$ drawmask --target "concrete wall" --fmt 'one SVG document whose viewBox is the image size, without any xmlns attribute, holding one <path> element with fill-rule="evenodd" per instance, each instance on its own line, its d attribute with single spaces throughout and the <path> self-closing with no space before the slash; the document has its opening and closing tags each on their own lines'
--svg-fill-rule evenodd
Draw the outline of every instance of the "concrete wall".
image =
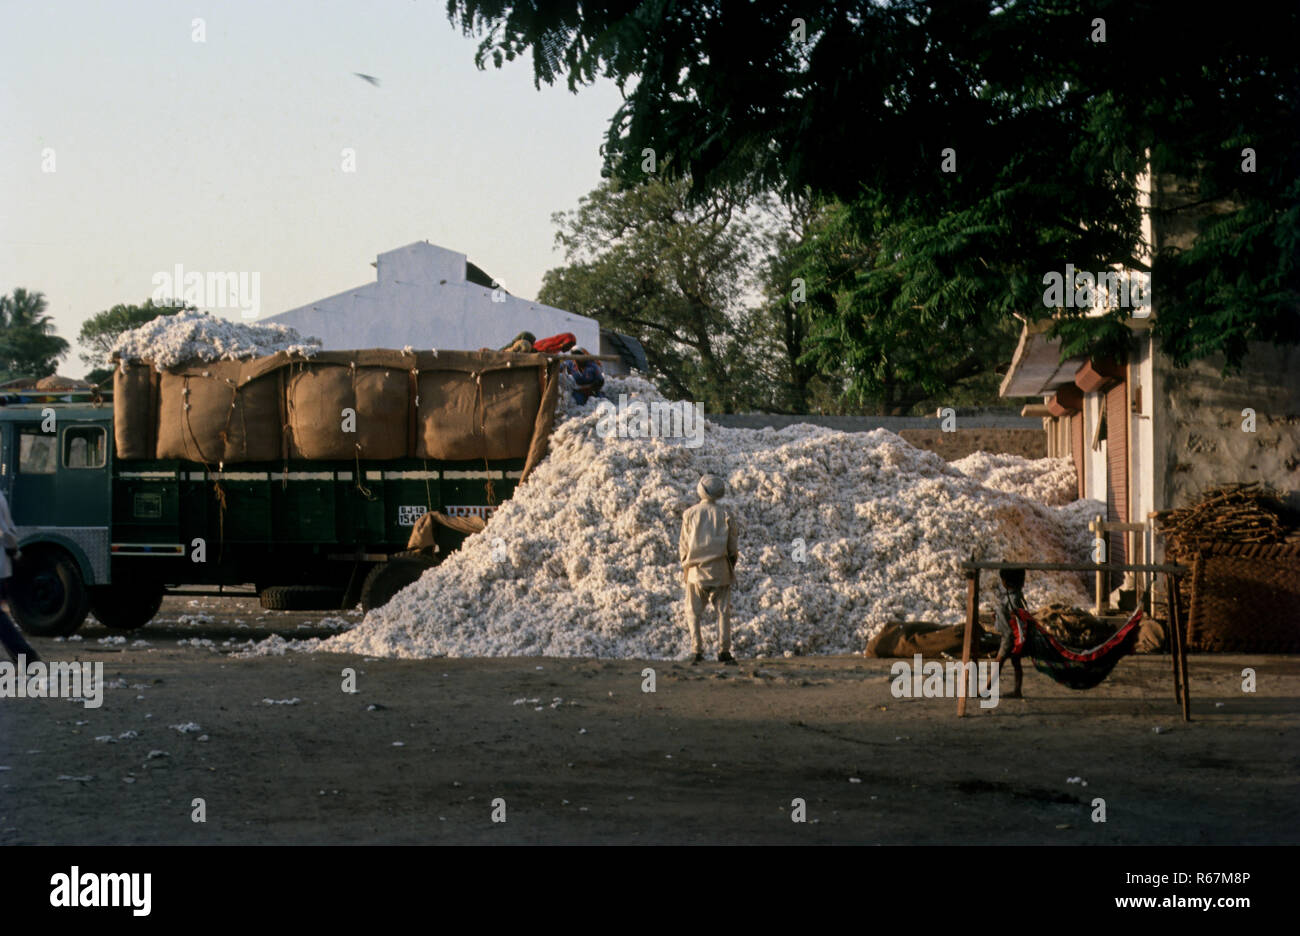
<svg viewBox="0 0 1300 936">
<path fill-rule="evenodd" d="M 1215 356 L 1176 370 L 1155 346 L 1152 367 L 1152 482 L 1156 509 L 1179 508 L 1195 501 L 1205 488 L 1227 483 L 1261 481 L 1297 497 L 1300 491 L 1300 347 L 1280 347 L 1252 343 L 1239 375 L 1221 377 L 1222 359 Z M 1193 182 L 1162 175 L 1155 179 L 1154 194 L 1157 208 L 1183 209 L 1172 213 L 1159 212 L 1154 232 L 1159 250 L 1188 249 L 1194 243 L 1201 220 L 1234 208 L 1229 201 L 1191 206 L 1201 195 Z M 1242 431 L 1244 408 L 1256 410 L 1256 433 Z"/>
<path fill-rule="evenodd" d="M 940 420 L 931 416 L 845 416 L 814 414 L 715 414 L 706 412 L 706 417 L 717 424 L 735 428 L 779 428 L 799 424 L 811 424 L 849 432 L 870 431 L 877 428 L 885 428 L 897 433 L 905 429 L 940 429 Z M 992 410 L 956 409 L 955 424 L 958 430 L 996 428 L 1043 430 L 1042 419 L 1021 417 L 1015 410 L 1001 409 Z"/>
<path fill-rule="evenodd" d="M 292 326 L 305 335 L 320 337 L 326 350 L 403 347 L 472 350 L 503 347 L 520 331 L 529 331 L 539 338 L 563 332 L 573 332 L 580 345 L 593 349 L 600 347 L 599 325 L 594 319 L 526 300 L 466 281 L 466 255 L 426 243 L 417 243 L 378 255 L 376 281 L 268 318 L 271 322 Z"/>
<path fill-rule="evenodd" d="M 864 417 L 808 415 L 732 414 L 705 414 L 710 421 L 732 428 L 780 428 L 801 423 L 825 426 L 839 431 L 864 432 L 883 427 L 897 433 L 913 446 L 934 452 L 950 462 L 977 451 L 1014 454 L 1029 458 L 1047 457 L 1047 437 L 1041 419 L 1023 418 L 1013 413 L 963 413 L 958 410 L 956 432 L 943 432 L 937 419 L 926 417 Z"/>
<path fill-rule="evenodd" d="M 1300 347 L 1288 348 L 1259 344 L 1252 345 L 1239 375 L 1224 378 L 1221 374 L 1222 361 L 1216 357 L 1197 362 L 1178 370 L 1159 354 L 1155 355 L 1155 417 L 1157 421 L 1154 458 L 1156 498 L 1161 508 L 1178 508 L 1195 501 L 1204 488 L 1234 482 L 1261 481 L 1300 499 Z M 1255 410 L 1256 432 L 1243 432 L 1244 408 Z"/>
<path fill-rule="evenodd" d="M 1004 428 L 984 428 L 962 429 L 950 433 L 935 429 L 903 429 L 898 433 L 913 446 L 937 453 L 947 461 L 953 461 L 977 451 L 1012 454 L 1034 459 L 1047 457 L 1047 435 L 1040 426 L 1032 429 Z"/>
</svg>

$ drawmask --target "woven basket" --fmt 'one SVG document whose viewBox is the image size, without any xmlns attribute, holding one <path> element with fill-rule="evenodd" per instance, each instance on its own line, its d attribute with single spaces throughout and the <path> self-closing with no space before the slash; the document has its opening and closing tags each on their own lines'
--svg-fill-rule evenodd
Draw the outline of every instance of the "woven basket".
<svg viewBox="0 0 1300 936">
<path fill-rule="evenodd" d="M 1300 544 L 1245 544 L 1216 542 L 1200 547 L 1194 559 L 1191 587 L 1191 605 L 1188 624 L 1188 645 L 1191 649 L 1217 652 L 1300 653 Z"/>
</svg>

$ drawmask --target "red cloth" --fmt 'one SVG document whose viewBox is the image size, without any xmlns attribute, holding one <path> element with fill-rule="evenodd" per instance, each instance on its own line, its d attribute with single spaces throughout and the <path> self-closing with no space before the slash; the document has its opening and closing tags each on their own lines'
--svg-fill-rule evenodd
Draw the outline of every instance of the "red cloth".
<svg viewBox="0 0 1300 936">
<path fill-rule="evenodd" d="M 533 346 L 535 351 L 545 353 L 558 353 L 567 352 L 576 345 L 576 336 L 571 333 L 562 333 L 536 341 Z"/>
</svg>

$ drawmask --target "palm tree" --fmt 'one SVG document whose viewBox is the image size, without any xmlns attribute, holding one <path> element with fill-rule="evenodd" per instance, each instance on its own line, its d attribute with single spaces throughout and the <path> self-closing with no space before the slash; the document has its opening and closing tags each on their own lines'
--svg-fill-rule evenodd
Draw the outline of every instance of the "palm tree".
<svg viewBox="0 0 1300 936">
<path fill-rule="evenodd" d="M 55 373 L 60 359 L 67 355 L 70 349 L 69 342 L 55 334 L 55 324 L 51 316 L 46 314 L 47 304 L 44 294 L 16 287 L 10 295 L 0 295 L 0 374 L 10 377 L 27 376 L 43 377 Z"/>
<path fill-rule="evenodd" d="M 52 318 L 46 314 L 47 302 L 43 292 L 30 292 L 24 288 L 16 287 L 11 296 L 0 296 L 0 327 L 31 327 L 43 334 L 52 334 L 54 330 Z"/>
</svg>

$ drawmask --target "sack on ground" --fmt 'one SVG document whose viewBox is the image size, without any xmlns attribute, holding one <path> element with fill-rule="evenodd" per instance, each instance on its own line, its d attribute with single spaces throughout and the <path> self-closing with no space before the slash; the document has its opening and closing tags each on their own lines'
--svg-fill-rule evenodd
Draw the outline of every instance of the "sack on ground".
<svg viewBox="0 0 1300 936">
<path fill-rule="evenodd" d="M 906 622 L 896 621 L 887 623 L 867 644 L 865 656 L 877 658 L 911 658 L 918 653 L 925 657 L 937 656 L 943 653 L 958 655 L 962 654 L 965 625 L 945 626 L 927 622 Z"/>
</svg>

